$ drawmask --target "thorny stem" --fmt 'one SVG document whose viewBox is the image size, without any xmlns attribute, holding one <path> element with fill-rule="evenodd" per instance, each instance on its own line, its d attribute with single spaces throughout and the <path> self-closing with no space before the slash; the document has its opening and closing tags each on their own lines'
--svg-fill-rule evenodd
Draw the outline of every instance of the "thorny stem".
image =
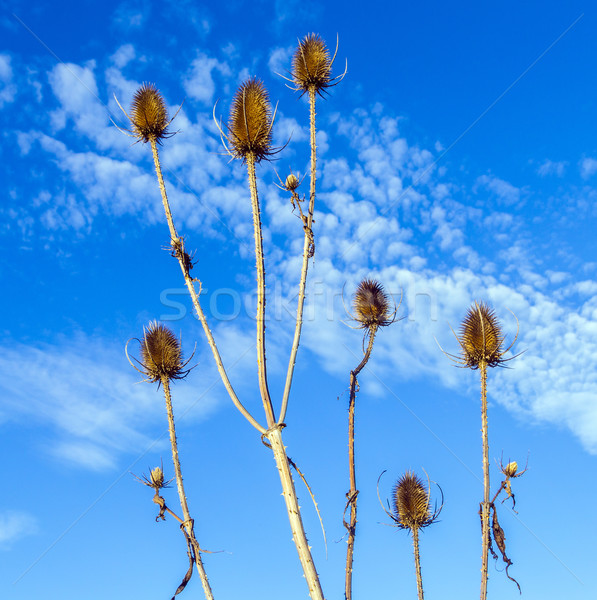
<svg viewBox="0 0 597 600">
<path fill-rule="evenodd" d="M 155 168 L 164 208 L 169 228 L 173 251 L 178 248 L 175 254 L 179 262 L 185 281 L 188 290 L 212 352 L 221 378 L 234 404 L 247 420 L 261 433 L 265 433 L 266 429 L 256 421 L 239 400 L 230 382 L 211 331 L 199 301 L 199 295 L 195 288 L 194 279 L 190 276 L 182 245 L 184 241 L 178 235 L 174 225 L 161 169 L 156 139 L 150 139 Z"/>
<path fill-rule="evenodd" d="M 484 493 L 481 508 L 482 534 L 482 572 L 480 600 L 486 600 L 487 594 L 488 568 L 488 558 L 490 527 L 490 495 L 489 462 L 488 427 L 487 410 L 487 365 L 485 361 L 481 361 L 479 365 L 481 374 L 482 430 L 483 452 L 483 473 Z"/>
<path fill-rule="evenodd" d="M 280 415 L 277 423 L 283 423 L 285 419 L 298 349 L 301 333 L 303 320 L 302 316 L 305 298 L 305 291 L 309 260 L 312 255 L 312 245 L 313 241 L 312 228 L 316 188 L 316 113 L 315 109 L 316 97 L 316 91 L 313 85 L 309 90 L 310 114 L 310 142 L 311 150 L 310 195 L 307 219 L 306 218 L 302 269 L 299 287 L 296 322 L 294 337 L 289 362 Z"/>
<path fill-rule="evenodd" d="M 311 600 L 324 600 L 323 594 L 304 529 L 297 497 L 284 444 L 281 433 L 282 426 L 276 424 L 266 434 L 271 445 L 282 485 L 283 493 L 294 541 L 308 586 Z"/>
<path fill-rule="evenodd" d="M 373 346 L 375 335 L 378 327 L 374 325 L 370 327 L 369 336 L 369 344 L 362 360 L 355 370 L 351 371 L 350 381 L 349 418 L 348 439 L 350 485 L 350 489 L 347 495 L 347 507 L 349 504 L 351 509 L 350 522 L 348 525 L 345 520 L 345 526 L 348 530 L 347 553 L 345 575 L 345 596 L 346 600 L 352 600 L 352 572 L 357 519 L 357 503 L 358 491 L 356 487 L 356 483 L 354 431 L 355 411 L 356 393 L 358 384 L 357 377 L 368 361 L 370 357 Z"/>
<path fill-rule="evenodd" d="M 178 453 L 177 442 L 169 382 L 168 378 L 164 376 L 161 381 L 164 391 L 169 428 L 170 440 L 178 492 L 183 513 L 185 530 L 194 547 L 195 564 L 201 580 L 206 599 L 213 600 L 213 594 L 202 561 L 199 545 L 195 536 L 192 517 L 191 518 L 184 489 L 181 468 Z"/>
<path fill-rule="evenodd" d="M 249 153 L 246 157 L 247 170 L 248 174 L 252 206 L 254 230 L 257 277 L 257 316 L 256 320 L 257 330 L 257 354 L 259 387 L 269 429 L 275 422 L 275 418 L 267 381 L 265 338 L 265 274 L 259 201 L 256 182 L 255 157 L 254 153 Z"/>
<path fill-rule="evenodd" d="M 416 575 L 417 580 L 418 600 L 424 600 L 421 571 L 420 561 L 419 540 L 419 531 L 418 527 L 413 527 L 412 531 L 413 541 L 414 555 Z"/>
</svg>

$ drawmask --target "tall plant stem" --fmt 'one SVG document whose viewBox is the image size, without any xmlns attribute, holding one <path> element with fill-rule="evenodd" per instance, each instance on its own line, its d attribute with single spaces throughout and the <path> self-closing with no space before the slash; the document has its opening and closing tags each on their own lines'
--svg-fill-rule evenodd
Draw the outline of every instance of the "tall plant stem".
<svg viewBox="0 0 597 600">
<path fill-rule="evenodd" d="M 420 561 L 419 540 L 419 527 L 413 527 L 412 531 L 413 541 L 414 555 L 416 576 L 417 580 L 418 600 L 424 600 L 421 571 Z"/>
<path fill-rule="evenodd" d="M 282 426 L 276 424 L 266 434 L 271 446 L 282 485 L 283 493 L 294 541 L 308 586 L 311 600 L 324 600 L 323 594 L 319 579 L 311 554 L 310 549 L 305 533 L 293 480 L 281 433 Z"/>
<path fill-rule="evenodd" d="M 255 156 L 252 152 L 246 156 L 247 168 L 252 206 L 254 230 L 257 277 L 257 354 L 259 387 L 269 429 L 275 424 L 275 419 L 267 379 L 265 340 L 265 274 L 261 223 L 259 202 L 257 189 L 255 165 Z"/>
<path fill-rule="evenodd" d="M 488 426 L 487 409 L 487 364 L 482 360 L 479 365 L 481 376 L 481 401 L 482 407 L 481 411 L 482 423 L 483 459 L 483 475 L 484 493 L 481 508 L 482 536 L 482 573 L 480 599 L 486 600 L 487 594 L 488 570 L 488 556 L 490 529 L 490 494 L 489 461 Z"/>
<path fill-rule="evenodd" d="M 357 513 L 357 503 L 358 491 L 356 485 L 355 452 L 355 411 L 356 393 L 358 384 L 357 377 L 368 361 L 372 350 L 377 327 L 374 325 L 370 327 L 368 347 L 362 360 L 355 370 L 351 371 L 350 378 L 350 390 L 348 428 L 348 443 L 350 490 L 347 494 L 347 507 L 350 506 L 351 511 L 349 523 L 344 522 L 348 532 L 347 551 L 345 574 L 345 596 L 346 600 L 352 600 L 352 577 L 355 537 L 356 535 Z"/>
<path fill-rule="evenodd" d="M 213 594 L 202 562 L 200 548 L 195 536 L 193 519 L 191 518 L 186 496 L 184 489 L 182 474 L 178 452 L 177 442 L 169 382 L 168 377 L 162 377 L 162 384 L 164 391 L 169 428 L 170 440 L 178 493 L 183 514 L 184 521 L 183 525 L 187 533 L 189 539 L 193 545 L 194 552 L 195 564 L 201 580 L 206 599 L 213 600 Z"/>
<path fill-rule="evenodd" d="M 178 235 L 173 221 L 160 164 L 157 143 L 155 139 L 150 139 L 155 168 L 165 213 L 169 228 L 173 253 L 177 258 L 183 274 L 187 288 L 209 344 L 217 366 L 218 371 L 231 399 L 237 408 L 250 423 L 261 433 L 265 433 L 266 429 L 256 421 L 239 400 L 230 382 L 211 331 L 199 301 L 199 295 L 195 288 L 195 280 L 189 275 L 188 255 L 185 256 L 183 241 Z"/>
<path fill-rule="evenodd" d="M 316 159 L 317 155 L 316 140 L 316 88 L 312 86 L 309 90 L 310 118 L 310 141 L 311 153 L 310 176 L 310 194 L 307 221 L 305 225 L 305 236 L 303 254 L 303 259 L 299 289 L 295 330 L 288 368 L 282 403 L 278 423 L 283 423 L 285 419 L 296 360 L 297 353 L 302 329 L 306 282 L 308 269 L 309 259 L 312 255 L 313 234 L 312 228 L 316 190 Z"/>
</svg>

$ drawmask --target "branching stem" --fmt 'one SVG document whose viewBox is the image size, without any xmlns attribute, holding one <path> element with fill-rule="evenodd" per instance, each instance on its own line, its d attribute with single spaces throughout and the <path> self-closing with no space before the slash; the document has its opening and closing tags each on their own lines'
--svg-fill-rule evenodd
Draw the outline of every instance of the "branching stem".
<svg viewBox="0 0 597 600">
<path fill-rule="evenodd" d="M 229 395 L 236 407 L 251 424 L 261 433 L 265 433 L 266 429 L 256 421 L 239 400 L 230 382 L 208 323 L 200 304 L 199 297 L 194 284 L 195 280 L 190 276 L 188 262 L 184 252 L 183 241 L 178 235 L 174 225 L 161 169 L 158 151 L 157 142 L 152 138 L 151 144 L 155 168 L 164 208 L 169 228 L 173 251 L 179 262 L 185 281 L 188 290 L 212 352 L 220 375 Z"/>
<path fill-rule="evenodd" d="M 372 325 L 369 332 L 369 341 L 367 349 L 361 363 L 350 373 L 350 388 L 349 411 L 348 434 L 349 470 L 350 482 L 350 489 L 347 495 L 347 507 L 349 504 L 351 511 L 349 523 L 344 522 L 348 532 L 347 551 L 345 574 L 345 596 L 346 600 L 352 600 L 352 577 L 355 537 L 356 535 L 357 513 L 357 503 L 358 491 L 356 485 L 355 452 L 355 409 L 356 395 L 358 384 L 357 377 L 368 361 L 370 357 L 377 329 L 377 325 Z"/>
<path fill-rule="evenodd" d="M 194 523 L 191 517 L 184 488 L 180 462 L 178 454 L 177 442 L 169 382 L 168 378 L 164 376 L 161 381 L 165 396 L 173 461 L 175 472 L 178 493 L 184 518 L 184 525 L 185 529 L 194 549 L 195 564 L 201 580 L 206 599 L 213 600 L 213 594 L 202 562 L 200 548 L 195 536 L 194 529 Z"/>
<path fill-rule="evenodd" d="M 306 284 L 309 261 L 313 251 L 312 245 L 313 241 L 312 228 L 316 190 L 316 113 L 315 109 L 316 97 L 316 91 L 313 85 L 309 91 L 310 115 L 310 140 L 311 154 L 310 177 L 310 194 L 308 210 L 305 227 L 305 236 L 303 254 L 303 261 L 299 286 L 295 332 L 289 362 L 280 415 L 277 423 L 283 423 L 285 419 L 296 360 L 302 328 Z"/>
</svg>

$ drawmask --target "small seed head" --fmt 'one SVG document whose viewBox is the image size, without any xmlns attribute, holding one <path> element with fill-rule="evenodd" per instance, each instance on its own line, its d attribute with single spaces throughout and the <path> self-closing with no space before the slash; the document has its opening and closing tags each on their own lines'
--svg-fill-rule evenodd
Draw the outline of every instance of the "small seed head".
<svg viewBox="0 0 597 600">
<path fill-rule="evenodd" d="M 295 175 L 291 173 L 286 179 L 285 182 L 285 187 L 287 191 L 293 192 L 299 187 L 300 183 L 298 179 Z"/>
<path fill-rule="evenodd" d="M 406 471 L 404 475 L 400 477 L 394 489 L 393 496 L 393 504 L 394 518 L 400 527 L 412 530 L 429 525 L 433 520 L 430 507 L 430 497 L 425 485 L 421 479 L 414 473 L 410 471 Z"/>
<path fill-rule="evenodd" d="M 237 91 L 233 100 L 228 123 L 228 137 L 234 156 L 246 160 L 247 155 L 253 154 L 257 163 L 271 154 L 272 136 L 271 132 L 272 126 L 272 112 L 268 93 L 262 82 L 253 77 L 241 85 Z"/>
<path fill-rule="evenodd" d="M 513 461 L 504 467 L 503 472 L 507 477 L 515 477 L 516 474 L 518 469 L 517 461 Z"/>
<path fill-rule="evenodd" d="M 148 379 L 153 382 L 161 382 L 164 378 L 168 380 L 183 378 L 189 372 L 183 370 L 184 365 L 180 341 L 169 328 L 155 322 L 151 322 L 144 331 L 140 352 L 141 358 L 140 362 Z"/>
<path fill-rule="evenodd" d="M 306 36 L 299 44 L 292 59 L 292 74 L 295 85 L 298 90 L 308 91 L 313 88 L 317 93 L 330 86 L 331 72 L 331 61 L 329 51 L 325 43 L 320 36 L 312 33 Z"/>
<path fill-rule="evenodd" d="M 383 287 L 379 282 L 371 279 L 365 279 L 358 285 L 353 302 L 353 308 L 355 312 L 355 318 L 360 323 L 362 328 L 368 329 L 374 326 L 385 326 L 391 324 L 390 311 L 390 299 Z"/>
<path fill-rule="evenodd" d="M 464 363 L 469 367 L 476 370 L 483 361 L 487 366 L 496 366 L 504 361 L 502 349 L 504 338 L 500 324 L 493 310 L 486 304 L 482 302 L 475 302 L 469 309 L 462 323 L 459 340 L 461 345 Z"/>
<path fill-rule="evenodd" d="M 161 467 L 157 467 L 152 469 L 150 475 L 151 484 L 156 490 L 164 487 L 164 476 L 163 471 Z"/>
<path fill-rule="evenodd" d="M 136 92 L 132 102 L 130 118 L 132 122 L 134 135 L 144 142 L 152 140 L 159 141 L 168 135 L 167 127 L 169 123 L 167 110 L 163 97 L 155 86 L 149 83 L 145 83 Z"/>
</svg>

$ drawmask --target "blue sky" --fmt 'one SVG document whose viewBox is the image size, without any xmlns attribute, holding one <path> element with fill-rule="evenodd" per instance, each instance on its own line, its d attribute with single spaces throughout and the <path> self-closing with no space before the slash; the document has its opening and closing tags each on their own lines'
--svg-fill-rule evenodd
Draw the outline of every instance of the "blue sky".
<svg viewBox="0 0 597 600">
<path fill-rule="evenodd" d="M 596 229 L 597 135 L 596 14 L 587 2 L 413 3 L 226 2 L 220 7 L 193 2 L 7 2 L 0 13 L 0 109 L 3 121 L 0 167 L 4 190 L 0 207 L 1 253 L 0 451 L 6 484 L 0 499 L 0 597 L 9 599 L 171 597 L 186 569 L 185 544 L 174 522 L 155 524 L 151 492 L 133 479 L 163 461 L 167 476 L 173 475 L 161 392 L 140 380 L 125 359 L 124 344 L 154 318 L 171 326 L 199 366 L 173 389 L 183 471 L 200 544 L 219 553 L 204 558 L 216 598 L 307 597 L 270 453 L 229 401 L 184 291 L 179 268 L 163 247 L 169 243 L 149 148 L 122 136 L 109 119 L 126 126 L 113 95 L 126 107 L 141 82 L 155 82 L 173 112 L 185 100 L 161 155 L 176 224 L 193 250 L 204 289 L 203 303 L 232 381 L 246 406 L 261 417 L 255 368 L 253 240 L 244 168 L 225 157 L 212 118 L 214 102 L 225 120 L 235 88 L 250 75 L 262 78 L 279 110 L 273 136 L 277 146 L 291 140 L 275 162 L 258 166 L 266 245 L 268 299 L 268 365 L 274 398 L 281 396 L 292 332 L 302 239 L 301 226 L 274 174 L 304 173 L 308 165 L 307 104 L 275 74 L 287 71 L 297 39 L 314 30 L 339 49 L 336 74 L 348 60 L 348 75 L 318 107 L 319 189 L 315 220 L 316 254 L 310 273 L 306 319 L 285 434 L 289 454 L 305 472 L 319 502 L 328 537 L 327 555 L 308 493 L 298 485 L 306 526 L 327 598 L 342 597 L 344 552 L 342 515 L 348 483 L 346 432 L 349 372 L 361 359 L 361 333 L 348 327 L 342 302 L 367 275 L 379 279 L 401 304 L 401 321 L 380 332 L 357 399 L 359 516 L 354 575 L 354 598 L 414 597 L 417 593 L 408 534 L 390 528 L 376 498 L 376 478 L 387 468 L 379 493 L 387 497 L 396 478 L 407 469 L 426 470 L 446 494 L 441 521 L 422 534 L 422 570 L 427 597 L 451 600 L 479 593 L 481 446 L 477 373 L 455 368 L 436 346 L 458 351 L 452 333 L 475 298 L 491 301 L 511 341 L 521 322 L 515 349 L 526 353 L 489 375 L 490 454 L 493 487 L 500 483 L 496 459 L 529 460 L 529 471 L 514 483 L 519 514 L 498 507 L 516 577 L 526 600 L 554 597 L 585 599 L 595 594 L 597 581 L 585 534 L 597 525 L 589 505 L 597 490 L 594 476 L 597 451 L 597 252 Z M 489 595 L 505 599 L 519 597 L 515 586 L 490 562 Z M 195 577 L 181 597 L 203 597 Z M 177 505 L 174 488 L 165 499 Z"/>
</svg>

